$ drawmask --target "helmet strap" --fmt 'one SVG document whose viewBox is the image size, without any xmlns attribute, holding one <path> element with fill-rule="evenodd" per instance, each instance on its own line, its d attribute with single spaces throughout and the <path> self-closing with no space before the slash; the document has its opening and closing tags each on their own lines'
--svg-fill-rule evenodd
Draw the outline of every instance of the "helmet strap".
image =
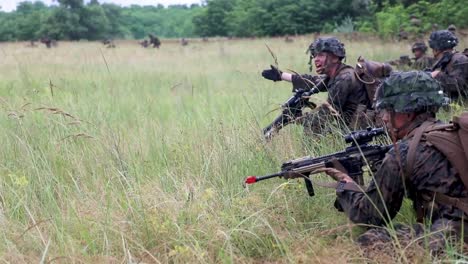
<svg viewBox="0 0 468 264">
<path fill-rule="evenodd" d="M 340 61 L 337 63 L 333 63 L 329 60 L 331 60 L 330 57 L 330 56 L 327 52 L 326 54 L 326 58 L 324 68 L 328 70 L 332 70 L 331 69 L 336 67 L 336 69 L 334 69 L 334 71 L 333 75 L 336 75 L 336 71 L 338 68 L 337 66 L 342 63 Z M 331 78 L 335 76 L 329 76 Z"/>
</svg>

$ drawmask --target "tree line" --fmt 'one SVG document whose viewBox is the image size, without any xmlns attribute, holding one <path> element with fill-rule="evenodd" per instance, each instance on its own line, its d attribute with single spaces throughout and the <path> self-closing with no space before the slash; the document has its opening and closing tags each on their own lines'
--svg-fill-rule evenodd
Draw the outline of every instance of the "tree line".
<svg viewBox="0 0 468 264">
<path fill-rule="evenodd" d="M 81 0 L 57 0 L 58 6 L 46 6 L 42 1 L 28 2 L 20 2 L 14 12 L 0 12 L 0 41 L 33 40 L 46 36 L 53 39 L 62 40 L 99 40 L 108 38 L 141 39 L 151 33 L 163 37 L 196 37 L 192 17 L 202 11 L 202 7 L 198 5 L 172 5 L 166 8 L 162 5 L 154 6 L 141 6 L 133 5 L 129 7 L 123 7 L 113 4 L 100 3 L 96 0 L 92 0 L 86 4 Z"/>
<path fill-rule="evenodd" d="M 129 7 L 123 7 L 113 4 L 102 4 L 97 0 L 92 0 L 86 4 L 81 0 L 57 0 L 59 6 L 47 6 L 40 1 L 19 3 L 16 10 L 12 12 L 0 12 L 0 41 L 28 40 L 37 39 L 43 36 L 62 40 L 78 40 L 82 39 L 95 40 L 110 38 L 140 39 L 151 33 L 161 37 L 205 37 L 218 36 L 239 37 L 292 35 L 316 32 L 373 32 L 384 37 L 394 35 L 403 29 L 408 32 L 431 31 L 436 23 L 439 28 L 445 28 L 450 24 L 454 24 L 458 27 L 468 27 L 468 9 L 463 1 L 455 0 L 286 0 L 206 0 L 203 5 L 141 6 L 133 5 Z M 411 23 L 410 17 L 418 19 L 418 24 Z"/>
</svg>

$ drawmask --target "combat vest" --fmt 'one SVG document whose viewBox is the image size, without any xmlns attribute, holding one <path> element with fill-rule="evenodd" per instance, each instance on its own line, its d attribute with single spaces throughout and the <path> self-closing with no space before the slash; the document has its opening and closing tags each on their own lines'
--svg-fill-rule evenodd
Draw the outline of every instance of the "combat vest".
<svg viewBox="0 0 468 264">
<path fill-rule="evenodd" d="M 351 66 L 343 64 L 339 71 L 340 74 L 347 73 L 352 79 L 352 85 L 361 89 L 364 89 L 366 98 L 365 104 L 357 104 L 351 116 L 344 118 L 348 121 L 346 123 L 351 130 L 360 130 L 375 126 L 375 114 L 372 108 L 373 100 L 372 102 L 372 97 L 369 97 L 369 91 L 363 82 L 360 80 L 355 68 Z"/>
<path fill-rule="evenodd" d="M 416 150 L 419 142 L 423 141 L 439 150 L 448 160 L 453 167 L 457 170 L 466 189 L 468 190 L 468 112 L 464 112 L 458 117 L 454 117 L 452 122 L 448 124 L 438 124 L 433 121 L 426 121 L 412 132 L 413 137 L 409 144 L 407 159 L 407 164 L 405 174 L 406 177 L 411 177 L 416 156 Z M 441 204 L 453 206 L 461 210 L 468 216 L 468 198 L 451 197 L 442 193 L 435 192 L 434 197 L 435 201 Z M 417 217 L 419 221 L 424 217 L 421 212 L 417 212 Z"/>
</svg>

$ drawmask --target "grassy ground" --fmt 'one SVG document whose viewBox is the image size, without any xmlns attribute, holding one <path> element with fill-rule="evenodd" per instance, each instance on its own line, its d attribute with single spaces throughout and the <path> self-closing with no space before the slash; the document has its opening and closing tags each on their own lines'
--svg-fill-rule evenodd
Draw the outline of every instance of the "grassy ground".
<svg viewBox="0 0 468 264">
<path fill-rule="evenodd" d="M 25 43 L 0 43 L 0 104 L 1 108 L 0 189 L 1 206 L 0 221 L 0 258 L 3 262 L 20 263 L 48 262 L 61 263 L 152 263 L 313 262 L 336 263 L 374 261 L 402 262 L 411 261 L 425 262 L 429 260 L 427 252 L 420 252 L 410 259 L 402 248 L 397 257 L 377 256 L 375 260 L 366 259 L 352 240 L 362 231 L 333 208 L 334 191 L 317 187 L 315 198 L 309 198 L 301 181 L 270 180 L 244 189 L 241 184 L 247 175 L 277 172 L 282 161 L 306 155 L 322 155 L 344 147 L 339 135 L 330 135 L 317 142 L 307 151 L 303 148 L 301 130 L 298 126 L 287 127 L 268 145 L 262 141 L 261 128 L 271 121 L 279 111 L 267 115 L 291 94 L 289 83 L 273 83 L 262 78 L 259 72 L 273 62 L 265 44 L 277 55 L 280 68 L 307 73 L 307 57 L 304 53 L 311 40 L 311 36 L 298 38 L 292 43 L 286 43 L 281 39 L 268 39 L 198 42 L 183 47 L 176 43 L 163 43 L 161 49 L 146 49 L 129 42 L 117 43 L 117 49 L 107 49 L 96 43 L 59 43 L 58 48 L 28 48 Z M 382 62 L 409 53 L 410 43 L 386 43 L 372 40 L 345 41 L 348 54 L 348 63 L 353 65 L 359 55 Z M 413 221 L 407 204 L 398 218 L 404 222 Z M 445 259 L 456 258 L 455 252 Z M 324 100 L 321 94 L 315 101 Z"/>
</svg>

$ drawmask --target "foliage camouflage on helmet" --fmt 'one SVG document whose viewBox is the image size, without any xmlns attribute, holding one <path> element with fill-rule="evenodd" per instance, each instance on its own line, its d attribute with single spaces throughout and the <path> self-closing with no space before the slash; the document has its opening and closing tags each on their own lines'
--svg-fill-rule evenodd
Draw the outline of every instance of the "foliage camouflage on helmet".
<svg viewBox="0 0 468 264">
<path fill-rule="evenodd" d="M 415 50 L 419 50 L 418 49 L 422 51 L 422 52 L 426 52 L 427 51 L 427 47 L 425 43 L 423 42 L 417 42 L 412 45 L 412 52 L 415 52 Z"/>
<path fill-rule="evenodd" d="M 440 83 L 433 78 L 432 78 L 430 74 L 422 71 L 411 71 L 409 72 L 396 72 L 390 75 L 378 88 L 376 94 L 376 108 L 380 110 L 386 109 L 401 113 L 406 113 L 426 111 L 432 111 L 442 106 L 445 101 Z"/>
<path fill-rule="evenodd" d="M 432 32 L 429 39 L 429 45 L 432 49 L 441 50 L 445 50 L 450 49 L 458 45 L 458 38 L 451 32 L 447 30 L 440 30 L 438 31 Z"/>
<path fill-rule="evenodd" d="M 319 38 L 312 43 L 309 47 L 310 52 L 312 56 L 316 56 L 318 53 L 323 52 L 329 52 L 335 55 L 340 58 L 344 58 L 346 55 L 344 44 L 340 42 L 337 38 L 333 37 L 328 37 L 324 38 Z"/>
</svg>

